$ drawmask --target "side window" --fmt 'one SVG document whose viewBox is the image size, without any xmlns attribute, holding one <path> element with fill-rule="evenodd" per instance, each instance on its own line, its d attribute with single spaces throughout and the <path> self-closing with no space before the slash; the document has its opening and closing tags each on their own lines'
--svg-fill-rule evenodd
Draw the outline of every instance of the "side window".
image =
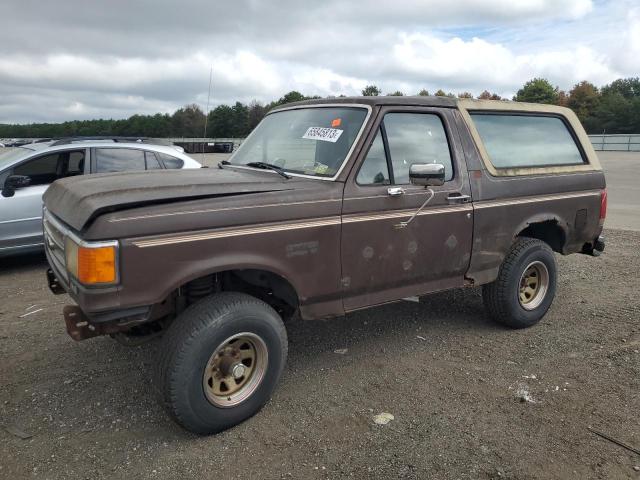
<svg viewBox="0 0 640 480">
<path fill-rule="evenodd" d="M 144 151 L 135 149 L 117 148 L 98 148 L 96 151 L 96 170 L 98 173 L 111 172 L 132 171 L 145 170 L 145 160 Z"/>
<path fill-rule="evenodd" d="M 445 180 L 449 182 L 453 177 L 452 160 L 446 135 L 443 124 L 439 116 L 432 114 L 396 113 L 390 113 L 384 116 L 384 124 L 388 141 L 394 180 L 394 184 L 409 184 L 409 167 L 415 163 L 438 163 L 445 166 Z"/>
<path fill-rule="evenodd" d="M 146 169 L 149 170 L 160 169 L 162 168 L 156 156 L 157 155 L 152 152 L 145 151 L 146 167 Z"/>
<path fill-rule="evenodd" d="M 51 183 L 58 178 L 58 165 L 60 156 L 59 152 L 54 154 L 46 155 L 28 161 L 13 168 L 13 175 L 21 175 L 28 176 L 31 180 L 30 185 L 46 185 Z"/>
<path fill-rule="evenodd" d="M 180 169 L 184 166 L 184 161 L 178 158 L 162 153 L 158 152 L 157 154 L 164 165 L 165 169 Z"/>
<path fill-rule="evenodd" d="M 62 173 L 62 176 L 71 176 L 80 175 L 84 174 L 85 156 L 85 150 L 80 150 L 78 151 L 74 151 L 68 152 L 68 159 L 66 163 L 66 167 Z"/>
<path fill-rule="evenodd" d="M 584 160 L 569 130 L 561 118 L 552 116 L 491 113 L 476 113 L 470 113 L 491 162 L 496 168 L 539 167 L 546 166 L 583 164 Z"/>
<path fill-rule="evenodd" d="M 356 182 L 361 185 L 382 184 L 390 184 L 388 167 L 380 128 L 357 175 Z"/>
<path fill-rule="evenodd" d="M 382 121 L 391 162 L 388 162 L 384 147 L 384 140 L 381 129 L 377 134 L 356 178 L 356 182 L 361 185 L 388 184 L 409 184 L 409 167 L 415 163 L 439 163 L 445 167 L 445 181 L 453 179 L 453 166 L 448 142 L 442 121 L 438 115 L 426 113 L 387 113 Z M 389 173 L 389 163 L 392 169 Z"/>
</svg>

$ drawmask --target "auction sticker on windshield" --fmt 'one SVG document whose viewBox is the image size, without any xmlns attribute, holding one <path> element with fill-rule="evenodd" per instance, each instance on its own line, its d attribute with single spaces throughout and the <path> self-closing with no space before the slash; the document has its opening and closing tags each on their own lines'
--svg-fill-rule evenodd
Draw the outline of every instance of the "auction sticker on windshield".
<svg viewBox="0 0 640 480">
<path fill-rule="evenodd" d="M 340 137 L 344 130 L 339 129 L 322 127 L 309 127 L 308 129 L 302 137 L 303 139 L 318 140 L 325 141 L 335 143 Z"/>
</svg>

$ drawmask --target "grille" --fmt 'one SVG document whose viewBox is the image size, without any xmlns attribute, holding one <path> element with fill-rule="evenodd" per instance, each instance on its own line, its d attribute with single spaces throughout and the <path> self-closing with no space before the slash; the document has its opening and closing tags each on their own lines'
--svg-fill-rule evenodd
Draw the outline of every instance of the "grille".
<svg viewBox="0 0 640 480">
<path fill-rule="evenodd" d="M 64 246 L 65 242 L 65 238 L 64 229 L 54 220 L 49 212 L 45 211 L 43 218 L 43 220 L 45 247 L 53 264 L 51 265 L 54 269 L 56 274 L 60 276 L 66 281 L 68 281 L 66 269 L 65 250 Z"/>
</svg>

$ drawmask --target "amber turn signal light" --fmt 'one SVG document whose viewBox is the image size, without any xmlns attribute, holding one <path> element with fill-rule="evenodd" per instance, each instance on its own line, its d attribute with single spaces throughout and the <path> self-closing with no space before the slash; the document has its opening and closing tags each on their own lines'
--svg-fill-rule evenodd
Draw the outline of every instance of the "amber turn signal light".
<svg viewBox="0 0 640 480">
<path fill-rule="evenodd" d="M 91 246 L 81 246 L 72 240 L 68 239 L 66 243 L 66 250 L 67 268 L 74 277 L 83 284 L 87 285 L 115 283 L 117 278 L 116 271 L 116 249 L 115 245 L 90 247 Z"/>
</svg>

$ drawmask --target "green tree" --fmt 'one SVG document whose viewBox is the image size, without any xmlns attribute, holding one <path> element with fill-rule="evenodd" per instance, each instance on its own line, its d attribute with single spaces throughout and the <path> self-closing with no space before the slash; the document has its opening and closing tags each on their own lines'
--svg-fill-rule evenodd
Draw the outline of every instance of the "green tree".
<svg viewBox="0 0 640 480">
<path fill-rule="evenodd" d="M 249 126 L 248 122 L 249 118 L 248 113 L 248 107 L 240 102 L 236 102 L 232 109 L 232 132 L 231 137 L 236 138 L 241 138 L 246 136 L 249 132 Z"/>
<path fill-rule="evenodd" d="M 556 104 L 558 99 L 558 88 L 552 86 L 549 81 L 543 78 L 535 78 L 523 84 L 525 85 L 518 91 L 515 97 L 515 101 L 547 104 Z"/>
<path fill-rule="evenodd" d="M 302 94 L 299 92 L 294 90 L 287 93 L 276 102 L 280 105 L 301 101 L 308 99 L 308 97 L 306 97 Z"/>
<path fill-rule="evenodd" d="M 589 133 L 604 133 L 614 134 L 637 133 L 640 126 L 640 98 L 629 99 L 620 93 L 610 93 L 601 97 L 595 110 L 593 116 L 589 118 L 586 126 Z"/>
<path fill-rule="evenodd" d="M 566 107 L 568 106 L 569 96 L 564 90 L 558 90 L 558 94 L 556 102 L 556 104 L 560 106 Z"/>
<path fill-rule="evenodd" d="M 297 91 L 290 91 L 283 96 L 279 99 L 270 103 L 266 106 L 266 110 L 268 111 L 276 107 L 289 103 L 301 101 L 309 99 L 310 98 L 305 96 Z"/>
<path fill-rule="evenodd" d="M 266 113 L 266 108 L 260 103 L 254 100 L 249 104 L 248 111 L 248 130 L 252 131 L 264 117 Z"/>
<path fill-rule="evenodd" d="M 373 85 L 367 85 L 362 91 L 362 95 L 365 96 L 377 96 L 381 95 L 381 91 L 377 86 Z"/>
<path fill-rule="evenodd" d="M 177 136 L 184 137 L 201 137 L 203 134 L 205 119 L 205 115 L 197 104 L 191 104 L 177 110 L 172 117 L 172 129 Z"/>
<path fill-rule="evenodd" d="M 597 87 L 591 83 L 585 80 L 578 83 L 569 91 L 568 97 L 566 105 L 574 111 L 578 117 L 583 123 L 594 114 L 600 100 L 600 96 Z"/>
<path fill-rule="evenodd" d="M 404 96 L 404 93 L 398 90 L 397 91 L 387 94 L 387 96 Z"/>
<path fill-rule="evenodd" d="M 227 105 L 219 105 L 209 113 L 207 132 L 207 137 L 218 138 L 232 138 L 234 129 L 233 116 L 233 108 Z"/>
<path fill-rule="evenodd" d="M 429 96 L 429 91 L 423 88 L 418 92 L 418 96 Z"/>
<path fill-rule="evenodd" d="M 476 98 L 483 100 L 501 100 L 502 98 L 501 96 L 495 93 L 492 93 L 487 90 L 485 90 Z"/>
<path fill-rule="evenodd" d="M 640 78 L 636 77 L 632 77 L 630 78 L 618 79 L 606 86 L 602 87 L 601 92 L 603 96 L 617 93 L 628 99 L 631 99 L 640 96 Z"/>
<path fill-rule="evenodd" d="M 452 93 L 451 92 L 447 93 L 445 92 L 441 89 L 437 90 L 434 95 L 437 96 L 453 98 L 456 98 L 456 96 Z"/>
<path fill-rule="evenodd" d="M 458 93 L 457 97 L 462 99 L 464 98 L 468 99 L 472 99 L 473 97 L 473 95 L 471 93 L 467 92 L 460 92 L 462 93 Z"/>
</svg>

